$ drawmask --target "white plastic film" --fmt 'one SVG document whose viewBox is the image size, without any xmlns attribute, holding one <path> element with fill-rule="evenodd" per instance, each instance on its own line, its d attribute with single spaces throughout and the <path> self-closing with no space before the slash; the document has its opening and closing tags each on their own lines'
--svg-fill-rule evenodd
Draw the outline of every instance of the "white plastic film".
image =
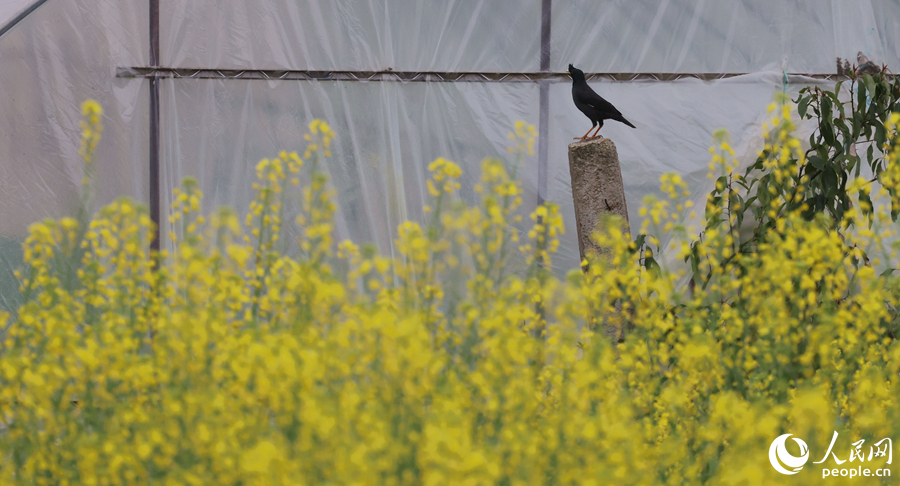
<svg viewBox="0 0 900 486">
<path fill-rule="evenodd" d="M 80 103 L 91 97 L 103 105 L 103 138 L 95 154 L 99 177 L 97 204 L 107 204 L 122 194 L 148 201 L 147 155 L 148 99 L 147 81 L 115 78 L 116 66 L 146 63 L 147 14 L 137 1 L 66 2 L 50 1 L 39 7 L 0 38 L 0 196 L 0 309 L 12 310 L 17 302 L 18 284 L 12 272 L 21 265 L 21 244 L 31 223 L 44 219 L 76 215 L 79 203 L 78 192 L 82 176 L 82 162 L 78 155 L 81 133 Z"/>
<path fill-rule="evenodd" d="M 276 156 L 279 150 L 303 152 L 308 122 L 318 117 L 327 120 L 336 134 L 331 156 L 324 166 L 338 192 L 337 238 L 376 243 L 387 254 L 391 254 L 397 226 L 404 220 L 424 220 L 423 207 L 429 200 L 425 184 L 428 163 L 441 156 L 462 165 L 461 196 L 472 203 L 475 199 L 474 187 L 480 176 L 481 161 L 486 157 L 511 158 L 506 149 L 514 120 L 538 118 L 537 86 L 530 83 L 413 83 L 329 81 L 315 82 L 275 81 L 261 83 L 242 80 L 164 80 L 162 93 L 163 129 L 162 170 L 168 205 L 171 188 L 187 176 L 198 178 L 206 207 L 226 204 L 245 214 L 253 194 L 250 182 L 256 177 L 254 168 L 259 159 Z M 537 167 L 536 157 L 528 157 L 519 171 L 526 189 L 523 198 L 529 211 L 534 208 Z"/>
<path fill-rule="evenodd" d="M 18 16 L 24 13 L 34 4 L 40 0 L 5 0 L 0 3 L 0 29 L 6 26 Z"/>
<path fill-rule="evenodd" d="M 588 0 L 554 1 L 552 24 L 552 68 L 562 72 L 570 62 L 586 72 L 707 73 L 746 73 L 784 69 L 791 73 L 836 73 L 836 56 L 854 63 L 859 50 L 873 60 L 900 67 L 900 3 L 888 1 L 834 0 L 830 2 L 786 2 L 778 0 L 729 1 L 699 0 L 637 0 L 602 2 Z"/>
<path fill-rule="evenodd" d="M 163 64 L 174 67 L 198 68 L 203 67 L 268 69 L 438 71 L 536 71 L 539 67 L 541 7 L 540 1 L 524 2 L 516 0 L 480 0 L 428 2 L 413 0 L 390 0 L 322 1 L 314 0 L 272 1 L 171 0 L 161 2 L 161 54 Z"/>
<path fill-rule="evenodd" d="M 793 93 L 806 83 L 822 82 L 783 73 L 834 73 L 836 56 L 855 62 L 857 51 L 896 70 L 900 62 L 900 3 L 885 0 L 812 2 L 679 0 L 553 1 L 551 10 L 551 70 L 562 73 L 570 62 L 588 72 L 679 73 L 750 73 L 740 77 L 709 82 L 694 80 L 590 83 L 639 128 L 633 129 L 609 120 L 600 133 L 617 143 L 633 230 L 639 228 L 638 209 L 645 194 L 656 192 L 662 172 L 680 172 L 698 199 L 712 187 L 705 176 L 713 130 L 727 127 L 742 163 L 752 162 L 761 145 L 760 125 L 775 91 Z M 208 209 L 226 203 L 244 212 L 251 193 L 252 169 L 261 158 L 302 147 L 307 124 L 314 118 L 326 118 L 339 137 L 328 170 L 338 191 L 337 235 L 361 243 L 371 241 L 390 254 L 397 223 L 405 219 L 422 220 L 428 163 L 441 155 L 463 165 L 462 196 L 471 202 L 483 157 L 506 156 L 507 134 L 518 119 L 539 125 L 538 83 L 461 83 L 207 80 L 168 78 L 161 80 L 160 129 L 163 215 L 172 190 L 185 175 L 199 178 Z M 124 194 L 149 202 L 149 82 L 144 78 L 116 78 L 116 69 L 149 64 L 149 1 L 49 0 L 0 38 L 0 225 L 0 306 L 9 306 L 11 270 L 22 262 L 15 252 L 30 222 L 74 213 L 82 167 L 78 157 L 80 102 L 91 97 L 103 104 L 105 130 L 96 155 L 101 177 L 99 204 Z M 245 2 L 226 0 L 160 0 L 160 61 L 163 68 L 532 72 L 539 70 L 542 2 L 476 0 L 467 2 L 264 0 Z M 554 266 L 562 272 L 579 264 L 566 153 L 567 144 L 586 130 L 589 122 L 572 104 L 568 82 L 550 83 L 546 198 L 561 205 L 567 226 Z M 522 212 L 531 212 L 537 203 L 538 159 L 534 155 L 519 169 L 525 191 Z M 0 1 L 0 22 L 15 15 L 29 2 Z"/>
</svg>

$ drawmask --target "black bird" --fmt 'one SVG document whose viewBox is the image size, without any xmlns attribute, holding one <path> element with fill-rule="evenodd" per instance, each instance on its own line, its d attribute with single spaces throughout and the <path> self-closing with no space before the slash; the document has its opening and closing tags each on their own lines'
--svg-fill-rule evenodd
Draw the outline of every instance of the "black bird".
<svg viewBox="0 0 900 486">
<path fill-rule="evenodd" d="M 602 128 L 605 119 L 613 119 L 636 129 L 636 127 L 624 118 L 620 112 L 610 103 L 601 97 L 589 87 L 585 79 L 584 73 L 570 64 L 568 70 L 573 80 L 572 93 L 574 102 L 577 108 L 589 118 L 592 122 L 592 126 L 588 131 L 580 140 L 588 139 L 588 134 L 596 127 L 597 127 L 593 137 L 589 138 L 596 138 L 600 128 Z"/>
</svg>

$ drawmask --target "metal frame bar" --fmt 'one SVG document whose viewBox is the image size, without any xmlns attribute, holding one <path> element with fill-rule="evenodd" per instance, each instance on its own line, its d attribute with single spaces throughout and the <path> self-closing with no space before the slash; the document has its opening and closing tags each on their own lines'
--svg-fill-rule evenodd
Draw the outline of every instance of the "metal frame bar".
<svg viewBox="0 0 900 486">
<path fill-rule="evenodd" d="M 345 81 L 379 82 L 507 82 L 530 83 L 545 81 L 552 83 L 567 82 L 572 80 L 567 72 L 540 71 L 536 72 L 479 72 L 457 71 L 376 71 L 324 70 L 281 70 L 247 69 L 181 68 L 144 66 L 142 67 L 118 67 L 115 76 L 122 78 L 173 78 L 192 79 L 263 80 Z M 752 73 L 585 73 L 588 80 L 630 81 L 643 80 L 664 82 L 682 79 L 695 79 L 707 81 L 724 79 L 747 75 Z M 848 79 L 848 75 L 841 75 L 834 73 L 788 73 L 789 77 L 803 77 L 827 80 L 839 80 Z"/>
<path fill-rule="evenodd" d="M 33 12 L 39 7 L 44 4 L 48 0 L 37 0 L 29 6 L 22 10 L 19 14 L 14 17 L 8 22 L 0 27 L 0 38 L 7 32 Z"/>
<path fill-rule="evenodd" d="M 156 226 L 156 233 L 151 249 L 160 250 L 161 205 L 159 154 L 160 133 L 159 82 L 161 78 L 185 79 L 264 80 L 387 82 L 488 82 L 539 83 L 538 183 L 537 192 L 537 204 L 543 203 L 546 197 L 549 149 L 549 86 L 553 84 L 572 81 L 569 74 L 549 71 L 550 59 L 550 4 L 552 0 L 543 0 L 541 43 L 541 72 L 454 72 L 432 71 L 359 71 L 324 70 L 286 70 L 169 68 L 159 66 L 159 33 L 158 0 L 149 0 L 151 7 L 151 62 L 154 66 L 117 68 L 116 76 L 122 78 L 150 78 L 150 206 L 151 218 Z M 746 75 L 750 73 L 586 73 L 587 80 L 629 81 L 642 80 L 663 82 L 685 79 L 695 79 L 707 81 L 731 78 Z M 846 80 L 850 76 L 831 73 L 789 73 L 788 77 L 802 77 L 826 80 Z"/>
<path fill-rule="evenodd" d="M 160 144 L 160 82 L 161 78 L 187 79 L 276 80 L 388 82 L 506 82 L 539 84 L 538 184 L 537 191 L 537 204 L 543 204 L 546 195 L 549 151 L 549 89 L 551 84 L 571 81 L 568 73 L 550 72 L 551 46 L 552 0 L 541 0 L 540 72 L 399 71 L 299 70 L 178 68 L 161 67 L 159 37 L 159 0 L 148 0 L 149 20 L 150 66 L 116 68 L 116 76 L 120 78 L 148 78 L 150 83 L 149 118 L 149 192 L 151 219 L 155 225 L 155 233 L 150 249 L 159 251 L 161 242 Z M 591 73 L 586 75 L 588 80 L 633 81 L 637 80 L 668 81 L 687 78 L 703 80 L 715 80 L 741 76 L 748 73 Z M 0 36 L 4 33 L 47 0 L 39 0 L 0 30 Z M 847 76 L 835 74 L 809 74 L 800 73 L 790 75 L 824 79 L 846 79 Z"/>
<path fill-rule="evenodd" d="M 116 78 L 148 78 L 150 86 L 149 103 L 149 193 L 151 218 L 155 225 L 155 234 L 151 244 L 151 250 L 160 250 L 161 221 L 160 164 L 160 128 L 159 83 L 161 78 L 196 79 L 347 81 L 376 82 L 496 82 L 539 83 L 538 204 L 543 202 L 547 187 L 549 112 L 549 84 L 571 81 L 568 73 L 550 72 L 552 0 L 542 0 L 540 51 L 540 72 L 394 71 L 308 70 L 222 69 L 198 68 L 169 68 L 161 66 L 159 36 L 159 0 L 148 0 L 149 22 L 150 66 L 116 68 Z M 745 75 L 750 73 L 586 73 L 587 80 L 633 81 L 637 80 L 670 81 L 681 79 L 717 80 Z M 1 37 L 48 0 L 36 0 L 0 28 Z M 831 73 L 789 73 L 790 78 L 796 76 L 826 80 L 845 80 L 850 76 Z"/>
<path fill-rule="evenodd" d="M 539 83 L 538 166 L 538 177 L 537 200 L 538 206 L 544 202 L 547 189 L 548 159 L 549 153 L 549 91 L 551 80 L 542 78 Z M 542 0 L 541 42 L 540 61 L 540 69 L 542 73 L 550 73 L 551 39 L 551 24 L 552 0 Z"/>
<path fill-rule="evenodd" d="M 155 234 L 151 244 L 151 250 L 160 250 L 161 236 L 161 227 L 160 208 L 161 202 L 159 152 L 160 139 L 159 122 L 160 118 L 159 97 L 159 75 L 156 71 L 148 75 L 150 83 L 149 116 L 149 185 L 150 215 L 155 227 Z M 154 69 L 158 69 L 160 62 L 159 37 L 159 0 L 149 0 L 149 29 L 150 51 L 150 62 Z"/>
</svg>

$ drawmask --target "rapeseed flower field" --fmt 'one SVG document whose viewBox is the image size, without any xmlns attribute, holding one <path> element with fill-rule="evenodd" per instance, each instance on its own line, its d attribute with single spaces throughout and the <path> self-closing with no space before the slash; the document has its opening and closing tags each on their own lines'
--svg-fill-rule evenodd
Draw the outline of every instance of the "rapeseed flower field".
<svg viewBox="0 0 900 486">
<path fill-rule="evenodd" d="M 897 266 L 896 226 L 888 213 L 900 206 L 889 190 L 900 185 L 899 115 L 887 125 L 889 166 L 875 185 L 861 180 L 847 183 L 867 195 L 837 228 L 823 217 L 808 220 L 793 212 L 780 215 L 754 253 L 735 252 L 736 223 L 727 204 L 711 198 L 704 211 L 715 223 L 699 238 L 683 221 L 691 206 L 685 183 L 675 174 L 661 180 L 662 196 L 644 201 L 645 234 L 673 234 L 671 252 L 699 254 L 703 284 L 684 286 L 685 270 L 641 265 L 640 249 L 616 227 L 595 237 L 609 250 L 559 279 L 550 270 L 563 225 L 558 206 L 548 203 L 535 208 L 530 221 L 515 221 L 522 191 L 514 174 L 533 145 L 534 129 L 520 122 L 512 135 L 512 160 L 485 159 L 474 205 L 459 199 L 461 167 L 443 158 L 430 163 L 429 202 L 424 222 L 405 222 L 396 229 L 396 258 L 381 256 L 372 246 L 334 239 L 335 193 L 321 167 L 335 136 L 325 121 L 312 121 L 303 153 L 283 152 L 256 165 L 255 199 L 244 216 L 229 208 L 204 209 L 199 184 L 187 179 L 177 191 L 169 212 L 175 251 L 153 254 L 149 249 L 154 231 L 146 207 L 124 198 L 93 212 L 91 155 L 102 134 L 99 104 L 84 104 L 82 210 L 77 217 L 33 223 L 24 246 L 25 263 L 19 274 L 24 302 L 14 314 L 0 316 L 0 480 L 3 484 L 86 485 L 561 484 L 819 484 L 826 468 L 891 468 L 875 442 L 900 435 L 900 349 L 896 342 L 900 286 L 889 268 Z M 772 208 L 796 192 L 788 175 L 803 155 L 787 106 L 775 107 L 766 140 L 766 165 L 786 187 L 771 185 Z M 795 476 L 784 476 L 770 464 L 770 444 L 786 432 L 810 445 L 810 461 Z M 710 172 L 715 177 L 736 178 L 734 154 L 725 137 L 716 138 Z M 524 255 L 525 271 L 509 271 L 514 252 Z M 876 210 L 863 212 L 870 191 Z"/>
</svg>

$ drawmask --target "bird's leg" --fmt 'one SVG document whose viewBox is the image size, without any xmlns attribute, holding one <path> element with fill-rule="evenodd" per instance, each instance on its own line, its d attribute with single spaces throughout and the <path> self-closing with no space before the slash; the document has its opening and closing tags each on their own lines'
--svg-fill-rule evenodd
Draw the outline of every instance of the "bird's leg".
<svg viewBox="0 0 900 486">
<path fill-rule="evenodd" d="M 593 125 L 585 134 L 585 135 L 579 138 L 580 137 L 575 137 L 574 139 L 578 140 L 582 140 L 582 141 L 587 139 L 588 133 L 589 133 L 594 129 Z"/>
<path fill-rule="evenodd" d="M 590 137 L 591 139 L 599 137 L 599 131 L 601 127 L 602 129 L 603 124 L 601 121 L 595 131 L 594 135 L 591 137 Z"/>
</svg>

